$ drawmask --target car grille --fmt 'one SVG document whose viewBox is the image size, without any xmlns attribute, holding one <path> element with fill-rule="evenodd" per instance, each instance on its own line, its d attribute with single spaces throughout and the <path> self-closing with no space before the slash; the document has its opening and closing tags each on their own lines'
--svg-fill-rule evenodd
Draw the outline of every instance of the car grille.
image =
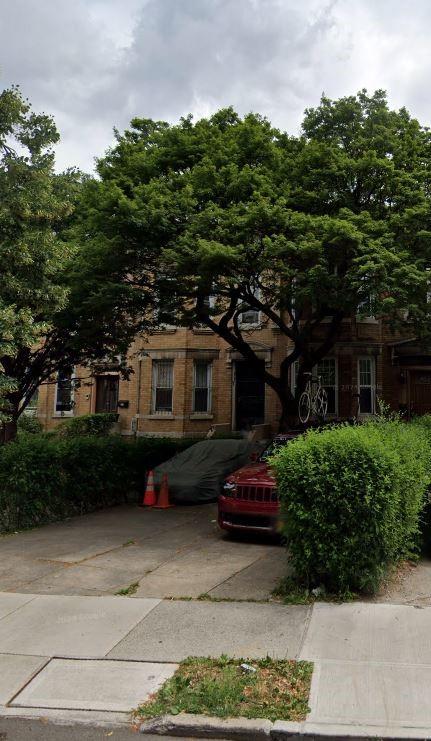
<svg viewBox="0 0 431 741">
<path fill-rule="evenodd" d="M 221 512 L 220 514 L 222 522 L 228 526 L 240 528 L 252 528 L 262 530 L 275 531 L 275 519 L 266 516 L 262 516 L 246 514 L 238 514 Z"/>
<path fill-rule="evenodd" d="M 277 490 L 273 487 L 249 486 L 238 485 L 236 489 L 234 496 L 235 499 L 252 502 L 265 503 L 277 503 L 278 499 Z"/>
</svg>

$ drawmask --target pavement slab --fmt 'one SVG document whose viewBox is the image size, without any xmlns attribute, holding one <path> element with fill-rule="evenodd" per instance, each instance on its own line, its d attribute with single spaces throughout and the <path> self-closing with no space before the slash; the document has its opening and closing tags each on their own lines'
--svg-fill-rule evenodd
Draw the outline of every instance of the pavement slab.
<svg viewBox="0 0 431 741">
<path fill-rule="evenodd" d="M 82 564 L 72 565 L 33 581 L 27 586 L 19 588 L 22 592 L 36 590 L 38 594 L 81 595 L 114 594 L 122 588 L 129 586 L 132 578 L 130 572 L 127 568 L 120 569 L 112 568 L 108 569 L 93 566 L 93 560 Z"/>
<path fill-rule="evenodd" d="M 311 698 L 311 711 L 306 720 L 313 723 L 390 726 L 425 727 L 431 728 L 431 705 L 430 700 L 431 666 L 425 666 L 364 662 L 323 661 L 315 665 Z"/>
<path fill-rule="evenodd" d="M 305 630 L 308 606 L 286 606 L 274 603 L 266 604 L 223 602 L 194 602 L 180 601 L 163 601 L 107 655 L 111 658 L 156 661 L 180 661 L 189 656 L 218 656 L 225 654 L 238 658 L 250 658 L 270 656 L 278 658 L 294 658 L 298 655 Z"/>
<path fill-rule="evenodd" d="M 27 585 L 36 580 L 49 574 L 62 571 L 64 567 L 62 563 L 41 560 L 23 556 L 21 557 L 16 556 L 12 559 L 6 556 L 3 560 L 0 569 L 0 591 L 16 591 L 20 592 L 23 585 Z"/>
<path fill-rule="evenodd" d="M 34 595 L 20 594 L 0 593 L 0 620 L 19 609 L 34 599 Z"/>
<path fill-rule="evenodd" d="M 422 606 L 431 606 L 431 558 L 422 558 L 417 562 L 404 562 L 394 573 L 390 579 L 374 597 L 370 601 L 383 603 L 400 604 L 408 604 Z"/>
<path fill-rule="evenodd" d="M 253 600 L 266 599 L 283 577 L 289 574 L 289 567 L 285 548 L 274 547 L 271 551 L 253 563 L 210 590 L 210 596 L 225 599 L 245 599 Z"/>
<path fill-rule="evenodd" d="M 301 653 L 301 658 L 310 660 L 375 661 L 404 664 L 431 664 L 431 609 L 402 605 L 363 603 L 333 604 L 315 603 L 308 631 Z"/>
<path fill-rule="evenodd" d="M 30 655 L 77 657 L 103 657 L 138 623 L 158 604 L 159 600 L 128 600 L 121 597 L 80 597 L 47 595 L 34 597 L 16 611 L 0 620 L 0 652 Z M 18 598 L 18 594 L 10 597 Z M 27 599 L 20 594 L 22 600 Z"/>
<path fill-rule="evenodd" d="M 242 599 L 250 596 L 250 591 L 253 581 L 252 566 L 265 556 L 277 552 L 284 557 L 285 549 L 260 538 L 236 539 L 228 537 L 217 527 L 217 507 L 214 503 L 189 507 L 176 507 L 165 511 L 144 509 L 133 505 L 122 505 L 32 530 L 0 538 L 0 590 L 32 594 L 71 595 L 100 595 L 113 594 L 135 582 L 142 582 L 136 597 L 162 598 L 167 597 L 196 597 L 217 587 L 235 577 L 225 596 Z M 274 586 L 274 578 L 264 567 L 256 571 L 255 588 L 262 600 L 268 598 Z"/>
<path fill-rule="evenodd" d="M 48 657 L 0 654 L 0 705 L 4 705 L 13 698 L 13 697 L 33 676 L 37 672 L 47 663 Z"/>
<path fill-rule="evenodd" d="M 103 711 L 128 713 L 144 701 L 162 685 L 165 680 L 171 677 L 177 668 L 175 663 L 146 663 L 127 661 L 52 659 L 45 667 L 15 698 L 11 705 L 15 707 L 49 708 L 54 709 Z"/>
</svg>

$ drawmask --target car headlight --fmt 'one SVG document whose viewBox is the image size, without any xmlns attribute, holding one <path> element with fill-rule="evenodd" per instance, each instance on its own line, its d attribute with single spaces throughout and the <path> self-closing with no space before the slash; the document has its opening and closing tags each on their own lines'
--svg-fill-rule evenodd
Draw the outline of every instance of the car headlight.
<svg viewBox="0 0 431 741">
<path fill-rule="evenodd" d="M 233 496 L 236 490 L 236 484 L 231 482 L 225 482 L 223 486 L 223 494 L 226 496 Z"/>
</svg>

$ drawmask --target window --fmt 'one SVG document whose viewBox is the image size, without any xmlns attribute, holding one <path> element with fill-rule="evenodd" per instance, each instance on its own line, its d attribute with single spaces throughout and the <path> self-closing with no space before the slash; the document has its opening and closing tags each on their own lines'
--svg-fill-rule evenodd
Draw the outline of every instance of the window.
<svg viewBox="0 0 431 741">
<path fill-rule="evenodd" d="M 357 306 L 356 312 L 359 317 L 363 319 L 374 319 L 375 315 L 375 296 L 366 285 L 367 277 L 363 277 L 361 281 L 363 284 L 364 288 L 361 292 L 362 296 Z"/>
<path fill-rule="evenodd" d="M 216 304 L 216 296 L 211 294 L 208 294 L 204 296 L 203 301 L 203 305 L 208 311 L 213 310 Z"/>
<path fill-rule="evenodd" d="M 60 370 L 57 375 L 55 399 L 55 414 L 63 416 L 67 415 L 71 416 L 73 414 L 74 398 L 74 392 L 73 369 L 71 367 Z"/>
<path fill-rule="evenodd" d="M 24 411 L 24 415 L 31 416 L 36 416 L 37 414 L 38 404 L 39 390 L 36 390 L 32 397 L 31 398 L 25 410 Z"/>
<path fill-rule="evenodd" d="M 160 360 L 153 362 L 153 398 L 152 409 L 154 413 L 172 413 L 173 407 L 173 360 Z"/>
<path fill-rule="evenodd" d="M 318 362 L 313 369 L 312 378 L 317 380 L 317 377 L 320 377 L 322 387 L 326 390 L 328 401 L 327 414 L 334 415 L 338 414 L 338 371 L 337 358 L 333 357 L 327 357 Z M 293 394 L 295 393 L 299 366 L 298 360 L 294 362 L 291 372 L 291 380 L 292 378 L 291 389 Z"/>
<path fill-rule="evenodd" d="M 359 414 L 374 414 L 375 410 L 375 361 L 373 357 L 363 357 L 358 359 L 358 380 L 359 402 Z"/>
<path fill-rule="evenodd" d="M 212 369 L 212 365 L 210 362 L 202 361 L 195 361 L 194 366 L 193 400 L 193 411 L 197 413 L 211 412 L 211 391 Z"/>
<path fill-rule="evenodd" d="M 176 325 L 171 323 L 174 318 L 175 313 L 172 307 L 168 303 L 167 297 L 172 293 L 173 289 L 170 285 L 171 280 L 168 276 L 161 274 L 156 274 L 153 287 L 154 291 L 154 301 L 153 318 L 155 325 L 153 332 L 171 332 L 176 329 Z"/>
<path fill-rule="evenodd" d="M 338 390 L 337 367 L 337 362 L 335 357 L 328 357 L 321 360 L 317 365 L 315 371 L 317 376 L 320 376 L 322 386 L 326 390 L 328 401 L 327 413 L 334 415 L 338 413 Z"/>
<path fill-rule="evenodd" d="M 259 325 L 260 321 L 260 311 L 247 305 L 246 303 L 243 303 L 244 309 L 239 315 L 239 326 L 255 326 Z M 260 290 L 257 288 L 254 292 L 254 296 L 259 300 L 260 296 Z"/>
</svg>

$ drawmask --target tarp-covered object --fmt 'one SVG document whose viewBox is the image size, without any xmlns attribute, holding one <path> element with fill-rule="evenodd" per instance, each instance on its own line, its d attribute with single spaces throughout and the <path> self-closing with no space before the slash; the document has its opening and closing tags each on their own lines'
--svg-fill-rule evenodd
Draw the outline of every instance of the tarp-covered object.
<svg viewBox="0 0 431 741">
<path fill-rule="evenodd" d="M 220 493 L 223 482 L 226 476 L 243 465 L 249 460 L 252 448 L 251 444 L 245 440 L 224 440 L 206 440 L 198 442 L 157 467 L 154 472 L 156 486 L 159 487 L 164 473 L 168 475 L 169 492 L 171 499 L 179 503 L 201 503 L 215 501 Z"/>
</svg>

